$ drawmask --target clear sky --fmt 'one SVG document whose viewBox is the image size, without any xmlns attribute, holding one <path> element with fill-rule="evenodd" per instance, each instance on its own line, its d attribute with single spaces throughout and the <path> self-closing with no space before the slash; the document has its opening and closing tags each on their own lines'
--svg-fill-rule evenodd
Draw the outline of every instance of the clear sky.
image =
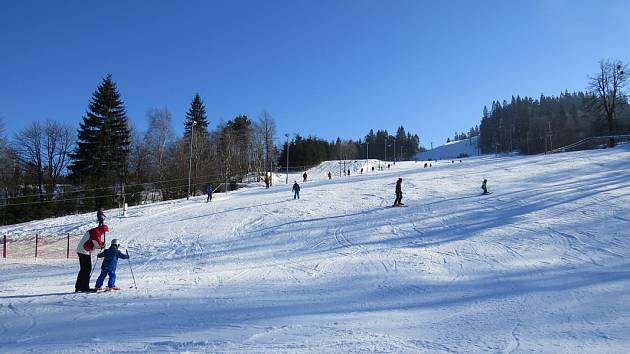
<svg viewBox="0 0 630 354">
<path fill-rule="evenodd" d="M 264 108 L 276 119 L 280 137 L 287 133 L 313 134 L 324 138 L 362 138 L 369 129 L 386 129 L 393 133 L 399 124 L 420 135 L 423 146 L 440 145 L 449 137 L 479 123 L 483 106 L 518 94 L 532 96 L 585 89 L 589 76 L 597 71 L 598 61 L 608 57 L 630 62 L 630 0 L 431 1 L 409 0 L 262 1 L 23 1 L 0 1 L 0 114 L 4 119 L 8 136 L 35 120 L 50 118 L 70 122 L 78 128 L 92 93 L 106 73 L 111 73 L 122 95 L 132 124 L 140 130 L 146 128 L 146 112 L 148 108 L 165 106 L 172 112 L 175 132 L 182 133 L 184 116 L 196 91 L 203 97 L 211 125 L 243 113 L 255 119 Z"/>
</svg>

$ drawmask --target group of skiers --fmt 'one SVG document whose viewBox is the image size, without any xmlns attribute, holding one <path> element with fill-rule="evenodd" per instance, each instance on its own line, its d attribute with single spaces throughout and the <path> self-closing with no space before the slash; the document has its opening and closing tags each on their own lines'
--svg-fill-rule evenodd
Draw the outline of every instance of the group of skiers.
<svg viewBox="0 0 630 354">
<path fill-rule="evenodd" d="M 75 292 L 95 292 L 115 290 L 119 290 L 115 283 L 116 277 L 117 262 L 119 258 L 124 259 L 129 259 L 128 253 L 123 254 L 119 249 L 120 243 L 118 239 L 112 239 L 109 249 L 105 249 L 106 240 L 105 235 L 109 230 L 108 226 L 104 223 L 105 219 L 103 208 L 99 208 L 97 214 L 98 226 L 88 230 L 79 241 L 76 250 L 79 260 L 80 268 L 75 285 Z M 90 280 L 93 269 L 91 259 L 93 254 L 97 254 L 97 258 L 104 258 L 101 267 L 101 272 L 95 284 L 95 288 L 90 288 Z M 106 277 L 109 277 L 107 288 L 103 288 L 103 284 Z"/>
<path fill-rule="evenodd" d="M 120 244 L 119 239 L 112 239 L 109 249 L 105 249 L 105 234 L 110 231 L 108 227 L 105 223 L 105 216 L 103 208 L 99 208 L 97 214 L 98 226 L 87 231 L 81 239 L 76 250 L 79 259 L 80 267 L 75 286 L 75 292 L 95 292 L 115 290 L 119 290 L 115 283 L 116 279 L 117 259 L 129 259 L 128 252 L 123 253 L 119 250 Z M 101 267 L 101 272 L 95 284 L 95 288 L 90 288 L 89 284 L 92 271 L 91 256 L 97 253 L 97 258 L 104 258 Z M 403 195 L 402 188 L 402 178 L 398 178 L 395 184 L 395 199 L 393 205 L 395 207 L 406 206 L 402 202 Z M 300 199 L 300 186 L 295 180 L 292 189 L 294 199 Z M 211 202 L 214 190 L 212 184 L 209 184 L 207 188 L 207 198 L 206 202 Z M 487 179 L 484 179 L 481 186 L 484 195 L 490 193 L 487 188 Z M 270 181 L 268 176 L 265 176 L 265 187 L 269 188 Z M 109 277 L 107 287 L 103 289 L 103 284 L 106 277 Z M 307 173 L 303 172 L 303 182 L 307 181 Z M 332 179 L 332 175 L 330 171 L 327 174 L 329 180 Z"/>
</svg>

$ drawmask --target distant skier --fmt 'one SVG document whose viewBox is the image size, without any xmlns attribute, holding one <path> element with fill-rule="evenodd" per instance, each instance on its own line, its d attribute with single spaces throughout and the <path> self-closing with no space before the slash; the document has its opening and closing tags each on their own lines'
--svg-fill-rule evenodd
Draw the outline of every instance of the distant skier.
<svg viewBox="0 0 630 354">
<path fill-rule="evenodd" d="M 99 226 L 103 226 L 105 218 L 104 210 L 102 207 L 98 209 L 97 214 L 97 218 Z"/>
<path fill-rule="evenodd" d="M 347 174 L 349 177 L 351 173 L 350 174 L 350 169 L 348 169 Z"/>
<path fill-rule="evenodd" d="M 209 184 L 207 188 L 207 203 L 212 200 L 213 189 L 213 185 L 211 184 Z"/>
<path fill-rule="evenodd" d="M 371 169 L 373 173 L 375 169 L 373 165 L 371 168 Z"/>
<path fill-rule="evenodd" d="M 269 187 L 269 177 L 266 175 L 264 179 L 265 184 L 265 188 L 268 189 Z"/>
<path fill-rule="evenodd" d="M 361 174 L 363 174 L 363 168 L 361 168 L 360 173 Z"/>
<path fill-rule="evenodd" d="M 293 184 L 292 190 L 294 194 L 294 200 L 296 199 L 300 199 L 299 193 L 300 191 L 300 186 L 296 183 L 298 182 L 294 181 L 294 186 Z"/>
<path fill-rule="evenodd" d="M 390 169 L 391 164 L 389 164 L 388 163 L 387 168 Z"/>
<path fill-rule="evenodd" d="M 428 164 L 426 163 L 424 163 L 424 168 L 427 168 L 428 166 Z"/>
<path fill-rule="evenodd" d="M 333 179 L 332 178 L 332 175 L 330 171 L 327 173 L 329 180 Z"/>
<path fill-rule="evenodd" d="M 101 273 L 97 279 L 95 286 L 96 291 L 111 290 L 121 290 L 115 285 L 116 277 L 116 271 L 118 258 L 125 259 L 129 259 L 128 255 L 122 253 L 119 249 L 120 243 L 117 239 L 113 239 L 111 242 L 110 248 L 102 252 L 97 255 L 98 258 L 104 258 L 101 267 Z M 103 283 L 106 276 L 109 276 L 107 289 L 102 288 Z"/>
<path fill-rule="evenodd" d="M 395 190 L 395 194 L 396 196 L 393 207 L 394 206 L 400 206 L 405 205 L 401 202 L 402 198 L 402 191 L 401 186 L 402 182 L 402 178 L 399 178 L 396 183 Z"/>
<path fill-rule="evenodd" d="M 482 186 L 481 187 L 483 191 L 483 194 L 489 194 L 488 190 L 487 189 L 487 179 L 484 179 L 482 183 Z"/>
<path fill-rule="evenodd" d="M 306 182 L 307 180 L 307 174 L 305 171 L 303 174 L 303 182 Z"/>
<path fill-rule="evenodd" d="M 103 249 L 105 245 L 105 233 L 109 231 L 107 225 L 103 225 L 87 231 L 78 243 L 76 251 L 79 258 L 80 266 L 80 270 L 77 276 L 77 280 L 75 286 L 75 292 L 89 292 L 94 290 L 89 288 L 90 274 L 92 269 L 91 260 L 91 254 L 97 249 Z"/>
</svg>

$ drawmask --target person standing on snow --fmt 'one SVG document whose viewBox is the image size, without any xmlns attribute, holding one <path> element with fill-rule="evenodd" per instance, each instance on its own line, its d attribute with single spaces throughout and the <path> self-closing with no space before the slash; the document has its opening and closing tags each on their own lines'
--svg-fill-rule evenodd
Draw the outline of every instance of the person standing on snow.
<svg viewBox="0 0 630 354">
<path fill-rule="evenodd" d="M 104 222 L 105 216 L 104 211 L 102 207 L 98 209 L 97 214 L 97 218 L 99 226 L 103 226 L 104 224 Z"/>
<path fill-rule="evenodd" d="M 303 174 L 303 182 L 306 182 L 307 180 L 307 174 L 305 171 Z"/>
<path fill-rule="evenodd" d="M 268 189 L 269 187 L 269 177 L 266 175 L 264 179 L 265 184 L 265 188 Z"/>
<path fill-rule="evenodd" d="M 211 184 L 209 184 L 207 188 L 207 203 L 212 200 L 213 189 L 213 185 Z"/>
<path fill-rule="evenodd" d="M 300 199 L 299 193 L 300 191 L 300 186 L 296 183 L 298 182 L 294 181 L 294 186 L 293 184 L 292 190 L 294 194 L 294 200 L 296 199 Z"/>
<path fill-rule="evenodd" d="M 393 206 L 401 206 L 405 204 L 401 203 L 402 197 L 402 191 L 401 186 L 402 182 L 402 178 L 399 178 L 396 183 L 395 192 L 396 197 Z"/>
<path fill-rule="evenodd" d="M 89 292 L 93 290 L 89 288 L 90 274 L 92 269 L 91 260 L 91 254 L 97 249 L 103 249 L 105 245 L 105 233 L 109 231 L 108 226 L 104 224 L 104 225 L 88 230 L 81 239 L 78 244 L 76 249 L 80 264 L 80 270 L 77 276 L 77 280 L 75 286 L 75 292 Z"/>
<path fill-rule="evenodd" d="M 118 258 L 125 259 L 129 259 L 128 255 L 122 253 L 119 249 L 120 243 L 117 239 L 113 239 L 111 242 L 110 248 L 102 252 L 97 255 L 98 258 L 104 258 L 101 267 L 101 273 L 98 278 L 95 285 L 96 291 L 111 290 L 121 290 L 115 285 L 116 277 L 116 271 Z M 103 283 L 106 276 L 109 276 L 107 289 L 102 288 Z"/>
<path fill-rule="evenodd" d="M 483 191 L 483 194 L 487 194 L 489 193 L 487 189 L 487 179 L 484 179 L 482 183 L 482 186 L 481 187 Z"/>
</svg>

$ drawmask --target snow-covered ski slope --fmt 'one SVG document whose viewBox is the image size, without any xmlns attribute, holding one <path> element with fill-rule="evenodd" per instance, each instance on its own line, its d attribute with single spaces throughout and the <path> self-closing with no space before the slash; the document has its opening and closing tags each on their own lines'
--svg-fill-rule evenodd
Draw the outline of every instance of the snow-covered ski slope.
<svg viewBox="0 0 630 354">
<path fill-rule="evenodd" d="M 414 162 L 398 163 L 390 170 L 327 180 L 323 173 L 310 173 L 313 181 L 302 183 L 301 200 L 293 201 L 289 184 L 252 188 L 217 196 L 207 205 L 204 197 L 130 208 L 129 218 L 117 218 L 109 211 L 110 237 L 118 237 L 129 249 L 138 291 L 128 288 L 133 284 L 127 261 L 119 262 L 117 284 L 124 290 L 114 293 L 72 294 L 79 261 L 24 260 L 8 259 L 0 262 L 0 352 L 113 352 L 364 353 L 368 352 L 437 353 L 527 353 L 628 353 L 630 344 L 630 146 L 613 149 L 530 157 L 477 157 L 453 164 L 444 160 L 426 169 Z M 15 235 L 40 230 L 49 233 L 84 230 L 94 224 L 94 214 L 88 214 L 3 227 L 0 232 Z M 402 176 L 405 208 L 392 208 L 394 181 Z M 486 177 L 492 195 L 481 196 L 480 183 Z"/>
<path fill-rule="evenodd" d="M 421 152 L 414 157 L 417 160 L 426 160 L 430 159 L 434 160 L 449 159 L 454 159 L 463 154 L 470 156 L 476 156 L 481 155 L 478 146 L 478 136 L 476 136 L 471 138 L 457 141 L 453 141 L 437 147 L 434 149 Z"/>
</svg>

